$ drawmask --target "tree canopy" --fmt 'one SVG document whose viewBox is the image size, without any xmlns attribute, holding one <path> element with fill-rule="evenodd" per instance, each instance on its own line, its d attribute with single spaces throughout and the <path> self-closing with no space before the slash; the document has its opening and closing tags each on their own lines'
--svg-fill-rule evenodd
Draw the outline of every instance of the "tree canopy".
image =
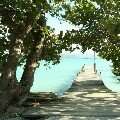
<svg viewBox="0 0 120 120">
<path fill-rule="evenodd" d="M 54 7 L 55 5 L 46 1 L 40 1 L 36 0 L 32 2 L 32 1 L 14 1 L 9 1 L 2 0 L 0 6 L 0 10 L 1 20 L 0 24 L 1 28 L 0 30 L 0 34 L 2 34 L 0 44 L 1 48 L 0 49 L 0 56 L 1 64 L 5 64 L 4 63 L 7 59 L 9 51 L 9 45 L 10 41 L 9 37 L 12 36 L 13 28 L 16 33 L 17 31 L 17 37 L 22 37 L 23 41 L 22 50 L 20 56 L 21 56 L 19 62 L 20 65 L 25 62 L 26 59 L 28 54 L 29 54 L 34 39 L 37 39 L 37 34 L 39 34 L 40 25 L 44 23 L 44 27 L 43 28 L 45 32 L 45 38 L 43 50 L 40 60 L 43 59 L 47 61 L 51 61 L 51 60 L 55 63 L 59 63 L 60 56 L 59 54 L 61 53 L 62 49 L 61 50 L 62 44 L 62 43 L 59 39 L 58 41 L 58 36 L 54 34 L 52 29 L 48 26 L 46 24 L 45 12 L 46 13 L 48 12 L 53 15 L 57 14 L 58 9 L 54 9 L 57 7 Z M 41 15 L 45 15 L 43 16 L 41 18 Z M 45 53 L 47 50 L 47 54 Z M 8 33 L 10 34 L 5 34 Z M 31 23 L 31 27 L 30 25 Z M 29 31 L 30 29 L 30 33 Z M 35 34 L 36 32 L 36 36 Z"/>
<path fill-rule="evenodd" d="M 72 47 L 69 47 L 73 42 L 82 46 L 82 51 L 84 52 L 88 49 L 92 49 L 96 52 L 99 53 L 99 56 L 106 59 L 107 60 L 111 60 L 113 64 L 113 73 L 117 75 L 120 75 L 120 2 L 116 0 L 76 0 L 72 6 L 70 7 L 66 7 L 65 12 L 65 14 L 61 16 L 66 20 L 69 21 L 73 24 L 77 26 L 79 26 L 80 30 L 76 30 L 68 31 L 63 37 L 61 33 L 61 35 L 63 39 L 66 39 L 66 44 L 68 45 L 68 50 L 71 50 Z"/>
</svg>

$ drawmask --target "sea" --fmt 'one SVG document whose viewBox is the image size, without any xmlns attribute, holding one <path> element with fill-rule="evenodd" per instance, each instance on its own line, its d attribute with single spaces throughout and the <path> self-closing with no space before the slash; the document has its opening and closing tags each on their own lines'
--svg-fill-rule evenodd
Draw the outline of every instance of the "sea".
<svg viewBox="0 0 120 120">
<path fill-rule="evenodd" d="M 45 65 L 46 63 L 46 61 L 40 61 L 40 66 L 36 71 L 35 73 L 33 87 L 31 88 L 31 92 L 52 92 L 56 94 L 56 95 L 60 97 L 61 96 L 70 88 L 76 77 L 78 72 L 80 72 L 82 67 L 85 65 L 88 66 L 93 66 L 94 62 L 94 56 L 93 54 L 71 53 L 63 53 L 62 55 L 61 53 L 61 58 L 60 63 L 56 65 L 52 65 L 52 62 L 47 65 Z M 119 93 L 120 91 L 120 81 L 117 79 L 120 79 L 120 75 L 119 77 L 115 76 L 112 72 L 112 65 L 111 61 L 106 61 L 108 60 L 103 59 L 96 55 L 95 58 L 96 68 L 98 73 L 102 72 L 101 73 L 101 78 L 106 87 L 112 91 L 115 92 Z M 23 67 L 18 67 L 17 72 L 17 76 L 18 80 L 20 80 L 23 72 Z"/>
</svg>

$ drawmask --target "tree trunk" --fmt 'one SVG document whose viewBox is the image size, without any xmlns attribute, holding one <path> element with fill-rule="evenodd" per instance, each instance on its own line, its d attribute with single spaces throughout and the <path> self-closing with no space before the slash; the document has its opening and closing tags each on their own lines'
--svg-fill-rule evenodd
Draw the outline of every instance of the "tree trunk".
<svg viewBox="0 0 120 120">
<path fill-rule="evenodd" d="M 31 30 L 37 22 L 39 20 L 34 18 L 30 15 L 27 19 L 28 22 L 25 27 L 16 28 L 16 25 L 15 28 L 11 27 L 11 31 L 12 29 L 15 31 L 10 34 L 11 39 L 10 37 L 9 39 L 10 41 L 9 54 L 7 60 L 5 63 L 4 68 L 1 74 L 0 83 L 0 114 L 2 114 L 7 107 L 12 104 L 16 105 L 17 104 L 22 104 L 26 99 L 27 95 L 29 92 L 34 80 L 34 73 L 37 66 L 37 63 L 39 59 L 40 54 L 42 49 L 44 38 L 44 33 L 42 29 L 42 27 L 40 27 L 41 29 L 36 33 L 34 33 L 36 38 L 34 41 L 33 46 L 29 55 L 28 56 L 23 74 L 23 75 L 20 82 L 17 81 L 16 74 L 17 67 L 18 65 L 21 52 L 22 43 L 23 41 L 19 38 L 25 37 Z M 40 17 L 41 19 L 41 16 Z"/>
<path fill-rule="evenodd" d="M 34 25 L 36 21 L 36 20 L 32 22 L 33 21 L 31 21 L 30 24 L 25 27 L 24 30 L 20 30 L 14 29 L 14 33 L 12 30 L 12 32 L 9 39 L 10 39 L 9 52 L 9 53 L 6 63 L 5 61 L 5 65 L 2 67 L 4 68 L 1 74 L 0 83 L 0 114 L 2 114 L 7 106 L 16 98 L 20 96 L 18 95 L 20 91 L 20 85 L 17 80 L 16 76 L 16 72 L 19 61 L 20 56 L 21 52 L 21 49 L 23 41 L 19 38 L 21 38 L 25 35 L 30 32 Z"/>
<path fill-rule="evenodd" d="M 18 84 L 17 85 L 16 72 L 19 60 L 19 58 L 21 51 L 22 40 L 21 39 L 17 39 L 15 35 L 14 34 L 10 34 L 12 35 L 12 40 L 10 42 L 9 54 L 6 64 L 5 62 L 4 68 L 1 75 L 0 84 L 0 114 L 1 114 L 6 106 L 12 101 L 14 94 L 16 88 Z"/>
<path fill-rule="evenodd" d="M 24 70 L 22 77 L 20 82 L 21 86 L 22 89 L 20 93 L 20 97 L 19 104 L 21 104 L 25 101 L 28 94 L 30 92 L 30 88 L 32 87 L 34 80 L 34 74 L 36 69 L 38 65 L 39 58 L 42 50 L 44 39 L 44 31 L 42 30 L 42 26 L 39 31 L 35 33 L 36 32 L 33 32 L 35 39 L 33 45 L 33 46 L 29 55 L 28 56 Z"/>
</svg>

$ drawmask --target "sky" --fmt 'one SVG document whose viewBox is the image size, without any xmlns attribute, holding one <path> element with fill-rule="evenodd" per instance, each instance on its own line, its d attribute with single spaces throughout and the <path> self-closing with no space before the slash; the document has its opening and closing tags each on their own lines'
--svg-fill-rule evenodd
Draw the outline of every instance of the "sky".
<svg viewBox="0 0 120 120">
<path fill-rule="evenodd" d="M 65 33 L 66 30 L 70 30 L 75 29 L 77 30 L 79 28 L 72 25 L 67 22 L 63 21 L 59 21 L 57 18 L 53 17 L 49 14 L 46 14 L 47 21 L 47 25 L 51 26 L 50 27 L 55 29 L 55 34 L 61 33 L 59 32 L 62 31 Z M 87 50 L 84 54 L 93 54 L 95 53 L 91 50 Z M 72 53 L 77 54 L 81 53 L 80 52 L 80 50 L 76 50 Z M 65 54 L 69 53 L 68 54 L 70 53 L 66 51 L 65 51 L 62 52 Z M 76 45 L 73 45 L 74 48 Z"/>
<path fill-rule="evenodd" d="M 78 29 L 78 28 L 72 25 L 67 22 L 61 20 L 61 21 L 56 18 L 57 17 L 52 17 L 51 15 L 47 13 L 46 15 L 47 21 L 47 25 L 51 26 L 51 28 L 55 28 L 55 34 L 57 34 L 61 31 L 65 32 L 67 30 Z"/>
</svg>

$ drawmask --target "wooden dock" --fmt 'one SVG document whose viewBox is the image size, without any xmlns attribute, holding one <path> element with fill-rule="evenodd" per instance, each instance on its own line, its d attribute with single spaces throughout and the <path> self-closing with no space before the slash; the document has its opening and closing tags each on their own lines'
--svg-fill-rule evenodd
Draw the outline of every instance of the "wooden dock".
<svg viewBox="0 0 120 120">
<path fill-rule="evenodd" d="M 83 68 L 83 72 L 82 72 L 76 77 L 75 82 L 74 82 L 69 90 L 65 92 L 65 93 L 60 99 L 44 103 L 33 107 L 22 115 L 25 118 L 39 118 L 48 116 L 53 118 L 50 120 L 59 120 L 55 118 L 56 116 L 64 119 L 61 120 L 69 120 L 68 118 L 70 117 L 70 120 L 81 120 L 81 119 L 88 120 L 112 120 L 120 120 L 120 100 L 118 97 L 117 99 L 117 94 L 112 92 L 105 87 L 101 80 L 99 75 L 98 74 L 94 72 L 93 67 L 86 66 Z M 77 118 L 79 119 L 74 119 Z"/>
</svg>

